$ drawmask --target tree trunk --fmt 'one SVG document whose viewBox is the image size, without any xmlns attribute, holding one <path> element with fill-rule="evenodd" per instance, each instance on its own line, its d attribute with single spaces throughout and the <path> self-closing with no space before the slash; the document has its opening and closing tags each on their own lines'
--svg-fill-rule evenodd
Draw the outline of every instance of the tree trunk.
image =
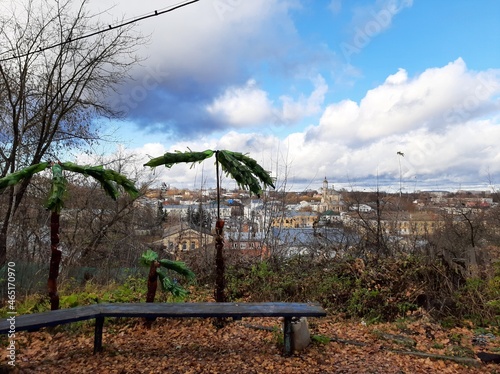
<svg viewBox="0 0 500 374">
<path fill-rule="evenodd" d="M 8 224 L 3 224 L 0 230 L 0 268 L 4 266 L 6 264 L 7 260 L 7 234 Z"/>
<path fill-rule="evenodd" d="M 224 243 L 223 229 L 224 225 L 224 220 L 218 218 L 216 225 L 215 247 L 216 251 L 216 275 L 215 298 L 216 302 L 225 302 L 226 300 L 224 291 L 225 287 L 225 269 L 223 253 Z"/>
<path fill-rule="evenodd" d="M 10 188 L 9 195 L 7 204 L 7 208 L 3 217 L 3 221 L 2 226 L 0 230 L 0 267 L 2 267 L 6 264 L 7 260 L 7 237 L 9 227 L 9 223 L 11 219 L 13 207 L 13 188 Z"/>
<path fill-rule="evenodd" d="M 150 269 L 148 277 L 147 294 L 146 298 L 146 302 L 154 302 L 156 292 L 158 284 L 158 277 L 157 270 L 160 266 L 160 263 L 157 261 L 153 261 L 150 266 Z"/>
<path fill-rule="evenodd" d="M 49 271 L 48 284 L 48 289 L 51 306 L 51 310 L 59 310 L 59 297 L 57 287 L 57 279 L 59 274 L 59 270 L 62 254 L 62 253 L 59 249 L 59 229 L 60 213 L 53 211 L 51 214 L 51 254 Z"/>
<path fill-rule="evenodd" d="M 157 270 L 160 266 L 160 263 L 157 261 L 153 261 L 150 266 L 150 269 L 148 277 L 147 290 L 146 302 L 150 302 L 150 303 L 154 302 L 155 297 L 158 284 L 158 277 Z M 150 329 L 155 318 L 146 318 L 144 324 L 146 328 Z"/>
</svg>

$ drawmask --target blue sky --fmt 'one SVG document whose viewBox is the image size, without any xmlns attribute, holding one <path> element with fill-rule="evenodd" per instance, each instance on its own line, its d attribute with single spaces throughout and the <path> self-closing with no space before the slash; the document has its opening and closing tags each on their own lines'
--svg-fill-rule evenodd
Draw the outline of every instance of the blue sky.
<svg viewBox="0 0 500 374">
<path fill-rule="evenodd" d="M 103 128 L 121 141 L 126 150 L 135 154 L 142 160 L 176 150 L 230 149 L 248 153 L 278 178 L 278 187 L 293 190 L 318 189 L 325 177 L 337 187 L 375 189 L 377 184 L 388 191 L 399 191 L 401 181 L 404 191 L 423 189 L 496 188 L 500 183 L 500 2 L 496 0 L 324 0 L 202 0 L 184 8 L 138 23 L 135 29 L 151 36 L 150 43 L 137 52 L 146 59 L 132 71 L 133 80 L 126 82 L 110 100 L 114 106 L 124 110 L 126 116 L 120 121 L 102 122 Z M 151 1 L 145 2 L 104 0 L 91 2 L 91 6 L 102 9 L 114 6 L 107 12 L 114 19 L 129 18 L 169 7 L 179 1 Z M 179 166 L 155 174 L 160 179 L 176 187 L 193 188 L 202 181 L 214 185 L 210 163 L 190 169 Z"/>
</svg>

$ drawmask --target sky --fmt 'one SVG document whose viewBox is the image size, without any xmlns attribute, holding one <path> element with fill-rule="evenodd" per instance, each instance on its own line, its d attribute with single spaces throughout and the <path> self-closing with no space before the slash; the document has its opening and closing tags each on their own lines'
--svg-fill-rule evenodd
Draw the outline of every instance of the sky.
<svg viewBox="0 0 500 374">
<path fill-rule="evenodd" d="M 201 0 L 190 5 L 137 23 L 136 30 L 151 38 L 138 52 L 145 59 L 131 71 L 133 79 L 126 82 L 110 98 L 112 105 L 126 113 L 121 120 L 100 120 L 102 129 L 119 140 L 121 150 L 138 155 L 140 164 L 166 152 L 213 149 L 225 149 L 247 153 L 275 177 L 279 189 L 291 190 L 320 189 L 325 177 L 334 188 L 397 191 L 477 189 L 496 191 L 500 186 L 500 0 Z M 155 170 L 157 179 L 179 189 L 215 186 L 215 167 L 209 160 L 192 168 L 177 165 L 169 169 Z M 114 19 L 131 18 L 166 9 L 183 1 L 92 0 L 91 7 L 109 10 L 105 13 Z M 116 144 L 103 144 L 107 153 L 116 152 Z M 224 188 L 234 188 L 235 184 L 226 178 Z"/>
</svg>

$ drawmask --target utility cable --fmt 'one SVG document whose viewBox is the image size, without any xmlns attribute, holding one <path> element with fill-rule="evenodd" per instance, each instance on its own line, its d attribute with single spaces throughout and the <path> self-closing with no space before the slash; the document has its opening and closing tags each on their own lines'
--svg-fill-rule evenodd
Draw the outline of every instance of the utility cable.
<svg viewBox="0 0 500 374">
<path fill-rule="evenodd" d="M 113 26 L 109 24 L 107 28 L 100 30 L 87 34 L 74 38 L 70 37 L 65 41 L 50 45 L 46 47 L 40 48 L 34 51 L 26 52 L 26 53 L 5 58 L 0 58 L 0 62 L 3 62 L 23 57 L 26 57 L 32 54 L 37 53 L 70 43 L 75 41 L 84 39 L 106 32 L 132 24 L 146 19 L 168 13 L 191 4 L 200 1 L 198 0 L 192 0 L 177 4 L 159 11 L 155 9 L 154 13 L 143 15 Z M 13 51 L 13 50 L 1 53 L 2 55 Z"/>
</svg>

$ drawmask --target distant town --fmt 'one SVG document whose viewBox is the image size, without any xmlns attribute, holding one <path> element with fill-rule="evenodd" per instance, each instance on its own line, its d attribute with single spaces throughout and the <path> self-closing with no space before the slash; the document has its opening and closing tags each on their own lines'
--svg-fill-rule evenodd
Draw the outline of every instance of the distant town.
<svg viewBox="0 0 500 374">
<path fill-rule="evenodd" d="M 222 190 L 219 195 L 221 203 L 217 204 L 217 190 L 211 189 L 194 191 L 171 188 L 165 185 L 159 189 L 153 189 L 135 203 L 156 209 L 162 222 L 162 237 L 151 244 L 176 257 L 187 252 L 195 251 L 213 242 L 213 229 L 218 213 L 225 222 L 225 248 L 243 255 L 263 258 L 278 250 L 282 255 L 305 254 L 314 254 L 322 256 L 333 256 L 337 250 L 346 250 L 360 242 L 370 240 L 370 233 L 376 231 L 388 240 L 410 250 L 413 246 L 425 243 L 426 239 L 441 229 L 448 223 L 470 214 L 482 214 L 499 205 L 499 195 L 484 191 L 459 191 L 455 192 L 437 191 L 405 193 L 366 192 L 338 190 L 325 178 L 320 189 L 301 192 L 265 191 L 259 198 L 241 190 Z"/>
</svg>

